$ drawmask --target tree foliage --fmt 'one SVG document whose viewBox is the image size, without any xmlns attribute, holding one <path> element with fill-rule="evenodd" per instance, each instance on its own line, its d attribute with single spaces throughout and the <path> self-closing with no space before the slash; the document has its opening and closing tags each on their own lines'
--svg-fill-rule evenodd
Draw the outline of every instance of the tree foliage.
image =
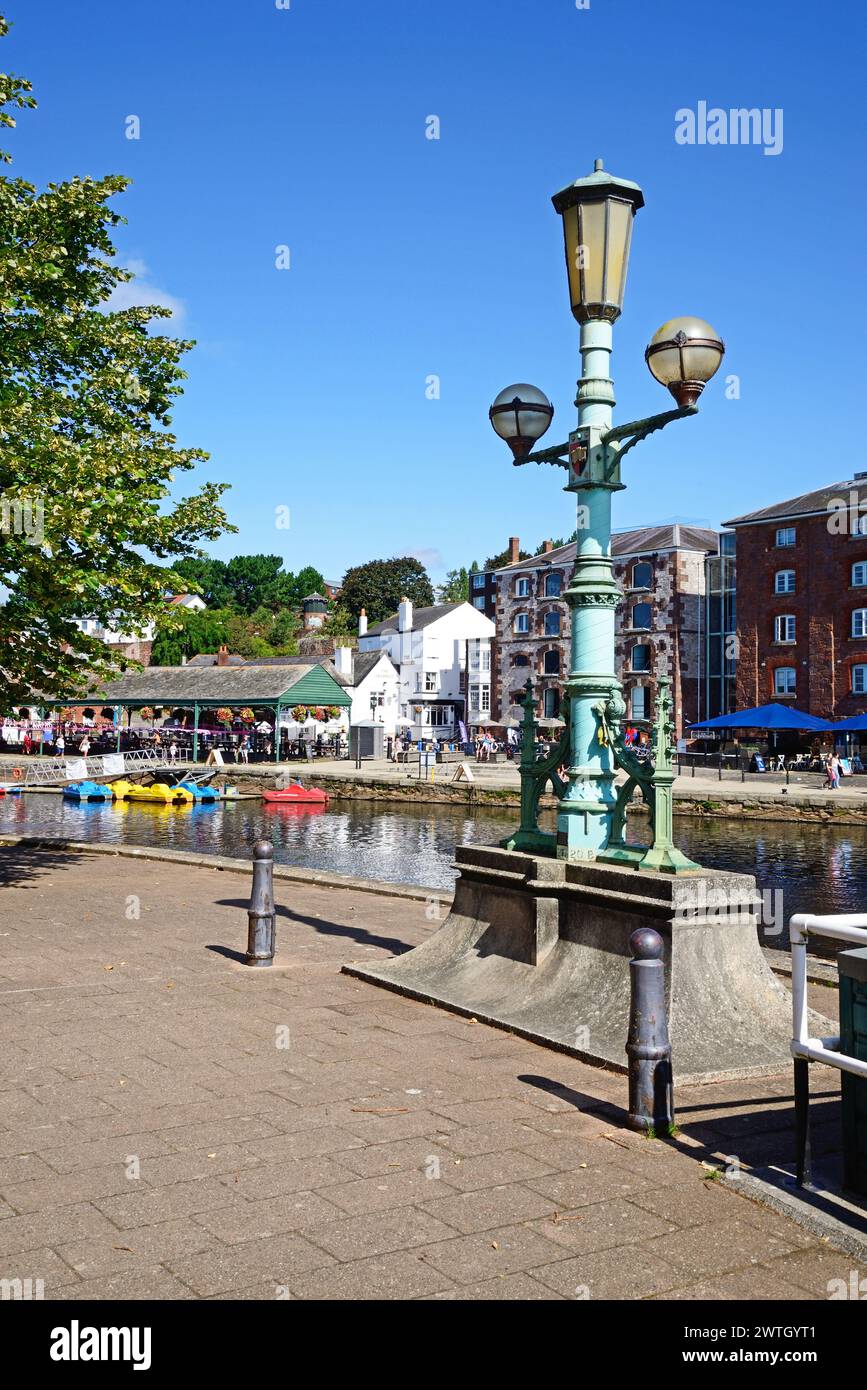
<svg viewBox="0 0 867 1390">
<path fill-rule="evenodd" d="M 340 600 L 342 606 L 356 619 L 364 607 L 370 623 L 378 622 L 396 612 L 401 598 L 407 596 L 417 608 L 432 605 L 434 601 L 433 587 L 424 566 L 415 557 L 399 557 L 388 560 L 374 560 L 348 570 L 343 578 Z"/>
<path fill-rule="evenodd" d="M 169 499 L 172 479 L 208 457 L 199 449 L 180 447 L 171 429 L 171 408 L 185 376 L 180 363 L 191 344 L 153 331 L 154 321 L 171 315 L 167 309 L 134 307 L 108 313 L 105 304 L 115 286 L 132 276 L 113 262 L 112 231 L 122 219 L 108 204 L 128 183 L 122 176 L 74 178 L 39 191 L 30 183 L 0 176 L 0 498 L 4 525 L 0 537 L 0 584 L 9 592 L 0 606 L 0 692 L 4 706 L 41 691 L 67 697 L 84 689 L 90 680 L 111 675 L 127 663 L 99 639 L 81 634 L 74 619 L 85 615 L 134 633 L 164 614 L 165 589 L 181 585 L 171 563 L 197 553 L 202 539 L 214 540 L 229 527 L 220 500 L 225 485 L 209 482 L 181 501 Z M 35 105 L 28 81 L 0 75 L 0 127 L 15 126 L 15 111 Z M 9 29 L 0 17 L 0 38 Z"/>
<path fill-rule="evenodd" d="M 438 601 L 444 603 L 467 602 L 469 594 L 469 577 L 471 572 L 464 567 L 447 571 L 445 582 L 438 587 L 437 592 Z"/>
<path fill-rule="evenodd" d="M 325 583 L 322 574 L 312 566 L 303 567 L 297 575 L 283 570 L 281 557 L 274 555 L 255 554 L 236 556 L 227 562 L 203 556 L 180 561 L 174 568 L 203 599 L 209 606 L 232 609 L 241 613 L 251 614 L 263 607 L 275 612 L 282 609 L 299 609 L 303 598 L 315 591 L 321 592 Z"/>
</svg>

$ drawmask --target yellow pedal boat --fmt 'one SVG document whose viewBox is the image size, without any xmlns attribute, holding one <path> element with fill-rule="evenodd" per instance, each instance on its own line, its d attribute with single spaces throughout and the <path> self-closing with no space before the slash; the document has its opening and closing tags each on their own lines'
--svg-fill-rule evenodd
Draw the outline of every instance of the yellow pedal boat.
<svg viewBox="0 0 867 1390">
<path fill-rule="evenodd" d="M 167 805 L 178 804 L 189 804 L 193 802 L 194 796 L 190 790 L 179 785 L 171 786 L 167 783 L 157 781 L 148 786 L 131 785 L 125 793 L 126 800 L 148 802 Z"/>
</svg>

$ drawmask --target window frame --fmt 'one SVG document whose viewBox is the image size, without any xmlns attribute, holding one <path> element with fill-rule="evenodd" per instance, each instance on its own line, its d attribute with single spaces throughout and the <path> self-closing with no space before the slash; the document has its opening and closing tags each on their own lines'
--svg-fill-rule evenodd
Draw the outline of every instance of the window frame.
<svg viewBox="0 0 867 1390">
<path fill-rule="evenodd" d="M 792 666 L 783 666 L 775 668 L 774 674 L 774 694 L 785 696 L 796 696 L 797 692 L 797 668 Z M 791 674 L 791 688 L 781 689 L 779 683 L 779 679 L 784 673 Z"/>
<path fill-rule="evenodd" d="M 796 615 L 787 613 L 774 616 L 774 642 L 781 645 L 794 645 L 797 641 L 797 626 Z M 783 632 L 788 633 L 788 624 L 791 624 L 791 636 L 781 635 Z"/>
<path fill-rule="evenodd" d="M 794 526 L 782 526 L 775 529 L 775 548 L 781 549 L 794 547 L 797 542 L 797 528 Z M 780 539 L 785 536 L 786 537 L 791 536 L 791 539 Z"/>
<path fill-rule="evenodd" d="M 775 571 L 774 590 L 775 595 L 795 594 L 796 590 L 797 578 L 795 569 L 784 569 Z M 791 586 L 780 587 L 780 580 L 791 576 Z"/>
</svg>

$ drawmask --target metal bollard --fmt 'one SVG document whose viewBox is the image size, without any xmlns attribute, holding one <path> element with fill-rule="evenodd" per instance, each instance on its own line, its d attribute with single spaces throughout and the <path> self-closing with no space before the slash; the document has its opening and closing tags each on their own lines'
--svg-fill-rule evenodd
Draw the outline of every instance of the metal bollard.
<svg viewBox="0 0 867 1390">
<path fill-rule="evenodd" d="M 253 848 L 253 876 L 251 897 L 248 910 L 248 944 L 244 962 L 250 966 L 259 967 L 272 966 L 275 950 L 275 917 L 273 891 L 273 845 L 269 840 L 257 841 Z"/>
<path fill-rule="evenodd" d="M 630 963 L 631 1005 L 627 1045 L 629 1085 L 629 1106 L 628 1123 L 631 1128 L 656 1134 L 669 1133 L 674 1124 L 674 1107 L 671 1050 L 667 1026 L 662 938 L 653 928 L 640 928 L 630 935 L 629 943 L 633 956 Z"/>
</svg>

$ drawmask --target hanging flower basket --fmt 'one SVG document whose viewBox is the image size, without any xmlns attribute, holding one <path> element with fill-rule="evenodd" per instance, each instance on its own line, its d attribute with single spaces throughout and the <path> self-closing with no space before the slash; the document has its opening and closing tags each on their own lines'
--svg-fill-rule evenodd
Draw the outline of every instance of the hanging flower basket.
<svg viewBox="0 0 867 1390">
<path fill-rule="evenodd" d="M 340 707 L 332 706 L 328 708 L 327 713 L 330 720 L 338 720 L 340 717 Z"/>
<path fill-rule="evenodd" d="M 248 724 L 252 724 L 256 718 L 254 712 L 250 707 L 245 707 L 240 712 L 240 718 L 243 723 Z"/>
<path fill-rule="evenodd" d="M 301 724 L 305 722 L 308 716 L 308 707 L 304 705 L 299 705 L 292 708 L 292 717 L 297 723 Z"/>
<path fill-rule="evenodd" d="M 232 709 L 228 707 L 217 708 L 216 715 L 218 722 L 229 728 L 234 721 L 234 717 Z"/>
<path fill-rule="evenodd" d="M 154 718 L 154 709 L 148 706 L 146 706 L 141 708 L 139 712 L 142 719 L 146 721 L 152 721 Z"/>
</svg>

